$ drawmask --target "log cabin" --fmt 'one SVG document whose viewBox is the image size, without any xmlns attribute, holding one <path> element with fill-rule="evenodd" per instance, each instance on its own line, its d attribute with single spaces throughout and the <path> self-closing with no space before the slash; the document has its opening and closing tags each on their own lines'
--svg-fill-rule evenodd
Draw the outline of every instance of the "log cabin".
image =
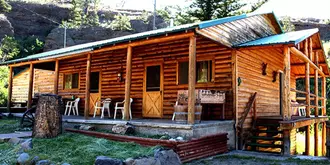
<svg viewBox="0 0 330 165">
<path fill-rule="evenodd" d="M 161 119 L 169 121 L 173 114 L 179 91 L 187 91 L 188 95 L 187 125 L 197 129 L 204 128 L 204 126 L 198 127 L 205 121 L 220 121 L 215 126 L 219 132 L 224 131 L 223 126 L 225 121 L 233 121 L 230 128 L 235 133 L 228 137 L 230 141 L 234 141 L 233 148 L 250 150 L 279 152 L 285 155 L 291 155 L 296 153 L 296 129 L 302 129 L 309 130 L 312 125 L 316 129 L 322 127 L 321 136 L 317 130 L 314 135 L 315 142 L 322 141 L 322 155 L 325 155 L 325 121 L 329 120 L 326 114 L 326 79 L 329 75 L 329 70 L 325 53 L 322 46 L 318 29 L 312 29 L 289 32 L 284 32 L 273 12 L 263 14 L 247 14 L 167 28 L 59 49 L 1 63 L 10 67 L 8 93 L 8 104 L 7 108 L 10 112 L 14 86 L 13 79 L 13 68 L 22 67 L 29 69 L 28 84 L 28 107 L 31 107 L 33 87 L 36 82 L 34 78 L 35 69 L 50 70 L 54 72 L 53 81 L 53 93 L 68 98 L 73 96 L 81 98 L 79 105 L 79 112 L 88 122 L 93 113 L 95 102 L 101 100 L 109 98 L 113 100 L 134 100 L 131 106 L 133 119 L 150 119 L 154 121 L 154 126 Z M 225 107 L 218 104 L 202 104 L 202 123 L 195 123 L 195 107 L 198 90 L 211 91 L 220 91 L 225 93 Z M 309 156 L 311 149 L 310 139 L 311 135 L 310 130 L 305 132 L 305 154 Z M 123 120 L 129 121 L 129 102 L 125 102 Z M 296 89 L 296 79 L 304 79 L 305 89 Z M 315 90 L 310 88 L 311 77 L 315 79 Z M 206 135 L 215 132 L 200 130 L 200 135 Z M 315 143 L 315 156 L 318 156 L 319 143 Z"/>
</svg>

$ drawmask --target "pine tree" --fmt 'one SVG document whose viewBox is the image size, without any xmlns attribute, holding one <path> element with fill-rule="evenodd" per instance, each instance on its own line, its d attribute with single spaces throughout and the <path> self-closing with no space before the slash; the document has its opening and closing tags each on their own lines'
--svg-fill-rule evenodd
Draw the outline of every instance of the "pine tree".
<svg viewBox="0 0 330 165">
<path fill-rule="evenodd" d="M 197 18 L 202 21 L 231 16 L 238 14 L 236 12 L 246 5 L 247 4 L 243 3 L 239 0 L 195 0 L 190 7 L 191 9 L 188 13 L 189 15 Z"/>
</svg>

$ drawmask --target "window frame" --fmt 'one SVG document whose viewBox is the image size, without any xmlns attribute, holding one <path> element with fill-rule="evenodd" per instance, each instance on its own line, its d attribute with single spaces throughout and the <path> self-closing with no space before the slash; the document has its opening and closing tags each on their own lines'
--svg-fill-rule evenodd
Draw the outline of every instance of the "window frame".
<svg viewBox="0 0 330 165">
<path fill-rule="evenodd" d="M 210 72 L 209 71 L 208 76 L 211 75 L 212 75 L 212 77 L 210 81 L 206 82 L 197 82 L 197 79 L 196 82 L 197 87 L 199 85 L 205 84 L 203 85 L 212 84 L 216 81 L 214 81 L 215 77 L 215 57 L 202 57 L 204 58 L 198 57 L 200 58 L 196 58 L 196 64 L 197 66 L 197 62 L 208 61 L 212 61 L 212 68 Z M 189 64 L 189 58 L 184 58 L 182 59 L 177 59 L 176 62 L 176 85 L 182 86 L 186 86 L 189 84 L 179 84 L 179 64 L 183 62 L 188 62 Z M 210 67 L 209 65 L 208 67 Z"/>
<path fill-rule="evenodd" d="M 72 73 L 64 73 L 63 76 L 63 90 L 75 90 L 80 89 L 80 72 L 74 72 Z M 74 74 L 78 74 L 78 83 L 77 88 L 65 88 L 66 76 L 67 75 L 73 75 Z"/>
</svg>

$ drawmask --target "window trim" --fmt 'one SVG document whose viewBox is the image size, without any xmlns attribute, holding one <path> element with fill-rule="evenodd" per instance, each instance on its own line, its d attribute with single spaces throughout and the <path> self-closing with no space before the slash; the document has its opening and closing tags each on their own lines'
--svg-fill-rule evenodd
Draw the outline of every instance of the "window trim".
<svg viewBox="0 0 330 165">
<path fill-rule="evenodd" d="M 215 57 L 198 57 L 200 58 L 196 58 L 196 64 L 197 62 L 206 61 L 212 61 L 212 68 L 211 72 L 212 78 L 210 81 L 206 82 L 197 82 L 196 80 L 196 86 L 198 86 L 200 84 L 213 84 L 215 81 Z M 179 63 L 184 62 L 188 62 L 189 64 L 189 58 L 183 58 L 181 59 L 177 59 L 176 62 L 176 85 L 185 86 L 189 84 L 179 84 Z"/>
<path fill-rule="evenodd" d="M 80 89 L 80 77 L 81 79 L 80 75 L 81 77 L 80 72 L 74 72 L 72 73 L 63 73 L 63 90 L 75 90 Z M 66 77 L 65 79 L 66 75 L 73 75 L 74 74 L 78 74 L 78 87 L 77 88 L 73 88 L 69 89 L 65 88 L 65 83 Z"/>
</svg>

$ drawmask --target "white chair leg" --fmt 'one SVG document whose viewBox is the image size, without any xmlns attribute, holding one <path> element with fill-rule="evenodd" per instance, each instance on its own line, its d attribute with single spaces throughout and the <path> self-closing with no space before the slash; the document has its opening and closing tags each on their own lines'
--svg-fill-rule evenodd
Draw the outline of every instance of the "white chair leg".
<svg viewBox="0 0 330 165">
<path fill-rule="evenodd" d="M 172 117 L 172 121 L 174 121 L 176 113 L 174 112 Z"/>
<path fill-rule="evenodd" d="M 104 118 L 104 107 L 102 107 L 101 112 L 101 119 Z"/>
<path fill-rule="evenodd" d="M 122 115 L 122 120 L 124 120 L 124 110 L 121 109 Z"/>
<path fill-rule="evenodd" d="M 111 117 L 110 113 L 110 109 L 108 108 L 107 108 L 109 119 Z"/>
<path fill-rule="evenodd" d="M 116 119 L 117 109 L 118 108 L 115 108 L 114 115 L 114 119 Z"/>
<path fill-rule="evenodd" d="M 131 108 L 129 111 L 130 115 L 130 119 L 132 120 L 132 115 Z"/>
<path fill-rule="evenodd" d="M 69 107 L 68 116 L 70 116 L 72 107 L 71 106 Z"/>
<path fill-rule="evenodd" d="M 79 117 L 78 106 L 75 106 L 76 113 L 77 117 L 78 115 Z"/>
<path fill-rule="evenodd" d="M 97 109 L 95 107 L 94 109 L 94 113 L 93 118 L 95 118 Z"/>
</svg>

